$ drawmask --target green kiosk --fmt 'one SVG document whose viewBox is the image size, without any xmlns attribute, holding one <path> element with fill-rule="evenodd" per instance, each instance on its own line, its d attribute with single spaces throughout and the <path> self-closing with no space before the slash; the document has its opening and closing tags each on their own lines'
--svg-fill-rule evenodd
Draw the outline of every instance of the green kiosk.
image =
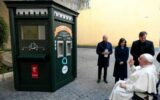
<svg viewBox="0 0 160 100">
<path fill-rule="evenodd" d="M 54 91 L 72 81 L 76 78 L 77 74 L 77 35 L 76 30 L 77 19 L 78 13 L 63 6 L 57 3 L 52 0 L 3 0 L 7 6 L 9 10 L 10 29 L 11 33 L 12 54 L 13 60 L 14 84 L 16 90 L 25 91 Z"/>
</svg>

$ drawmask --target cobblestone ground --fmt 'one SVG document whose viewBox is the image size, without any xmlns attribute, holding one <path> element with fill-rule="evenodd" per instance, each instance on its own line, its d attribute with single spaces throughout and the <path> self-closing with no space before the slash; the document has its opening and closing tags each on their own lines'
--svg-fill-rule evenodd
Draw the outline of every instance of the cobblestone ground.
<svg viewBox="0 0 160 100">
<path fill-rule="evenodd" d="M 113 87 L 114 83 L 114 79 L 112 75 L 113 73 L 113 68 L 115 59 L 114 58 L 114 54 L 111 55 L 110 63 L 110 67 L 108 69 L 108 84 L 106 84 L 102 81 L 98 84 L 96 83 L 97 77 L 97 65 L 96 67 L 97 61 L 97 56 L 95 53 L 95 49 L 91 48 L 78 48 L 78 67 L 77 69 L 78 73 L 76 80 L 65 86 L 61 88 L 55 92 L 29 92 L 15 91 L 14 87 L 13 86 L 13 79 L 11 79 L 4 81 L 0 82 L 0 100 L 102 100 L 107 99 Z M 155 61 L 156 65 L 158 65 L 157 61 L 156 63 Z"/>
</svg>

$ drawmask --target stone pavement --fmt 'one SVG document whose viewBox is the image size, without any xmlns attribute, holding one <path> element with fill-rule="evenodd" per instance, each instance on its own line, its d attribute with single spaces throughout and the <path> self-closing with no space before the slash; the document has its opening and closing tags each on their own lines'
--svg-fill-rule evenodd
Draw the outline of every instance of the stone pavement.
<svg viewBox="0 0 160 100">
<path fill-rule="evenodd" d="M 94 48 L 78 48 L 78 61 L 77 76 L 76 80 L 65 86 L 61 88 L 55 92 L 29 92 L 15 91 L 14 87 L 13 86 L 13 79 L 5 80 L 7 81 L 0 82 L 0 100 L 105 100 L 109 95 L 113 87 L 114 83 L 114 79 L 112 75 L 113 73 L 113 68 L 115 59 L 114 58 L 114 54 L 111 55 L 110 64 L 110 66 L 108 70 L 108 84 L 106 84 L 102 81 L 98 84 L 96 83 L 97 77 L 97 56 Z M 156 63 L 155 61 L 156 65 L 158 65 L 157 61 Z"/>
</svg>

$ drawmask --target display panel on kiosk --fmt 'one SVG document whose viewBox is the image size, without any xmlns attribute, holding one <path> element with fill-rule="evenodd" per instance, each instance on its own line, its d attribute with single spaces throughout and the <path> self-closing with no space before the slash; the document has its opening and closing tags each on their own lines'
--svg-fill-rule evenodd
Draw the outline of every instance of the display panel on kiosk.
<svg viewBox="0 0 160 100">
<path fill-rule="evenodd" d="M 64 41 L 57 41 L 57 57 L 59 58 L 64 56 Z"/>
<path fill-rule="evenodd" d="M 23 40 L 45 40 L 46 36 L 45 38 L 45 26 L 43 25 L 22 25 L 21 28 L 21 35 L 22 33 L 21 38 Z"/>
<path fill-rule="evenodd" d="M 72 48 L 72 41 L 66 41 L 66 54 L 67 56 L 71 56 Z"/>
<path fill-rule="evenodd" d="M 19 38 L 20 36 L 19 41 L 19 48 L 20 54 L 24 54 L 25 52 L 28 53 L 34 53 L 38 52 L 38 54 L 45 53 L 48 46 L 47 45 L 49 44 L 47 38 L 47 24 L 45 21 L 43 24 L 43 21 L 30 21 L 32 20 L 26 21 L 20 20 L 19 22 L 18 20 L 18 24 Z"/>
</svg>

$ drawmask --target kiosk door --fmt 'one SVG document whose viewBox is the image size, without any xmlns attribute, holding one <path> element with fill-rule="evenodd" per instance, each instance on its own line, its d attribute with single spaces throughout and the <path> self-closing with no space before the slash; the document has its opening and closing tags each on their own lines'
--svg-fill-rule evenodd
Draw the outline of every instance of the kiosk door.
<svg viewBox="0 0 160 100">
<path fill-rule="evenodd" d="M 18 59 L 18 64 L 20 83 L 20 88 L 27 89 L 27 88 L 31 88 L 35 90 L 41 89 L 42 90 L 49 90 L 50 86 L 50 81 L 49 77 L 50 73 L 49 63 L 48 58 L 47 60 L 49 54 L 48 45 L 49 44 L 47 38 L 48 38 L 47 31 L 47 21 L 37 20 L 18 20 L 18 35 L 19 39 L 17 39 L 19 44 L 18 46 L 19 48 L 19 52 L 17 57 Z"/>
<path fill-rule="evenodd" d="M 57 77 L 56 76 L 58 84 L 62 84 L 66 82 L 63 81 L 70 80 L 68 79 L 73 78 L 72 61 L 72 36 L 71 31 L 68 31 L 71 29 L 65 26 L 60 26 L 56 28 L 58 31 L 56 35 L 56 39 L 55 43 L 56 47 L 55 45 L 57 52 L 56 63 L 57 67 L 56 65 L 57 72 L 55 72 L 59 75 L 56 75 Z"/>
</svg>

